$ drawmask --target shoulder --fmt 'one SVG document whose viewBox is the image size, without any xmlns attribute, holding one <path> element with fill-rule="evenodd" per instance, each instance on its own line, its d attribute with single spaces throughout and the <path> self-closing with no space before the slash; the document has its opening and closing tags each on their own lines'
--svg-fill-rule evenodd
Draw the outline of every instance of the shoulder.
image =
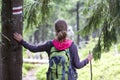
<svg viewBox="0 0 120 80">
<path fill-rule="evenodd" d="M 47 42 L 43 43 L 44 44 L 39 46 L 41 47 L 42 46 L 43 49 L 44 47 L 44 51 L 45 51 L 49 54 L 52 47 L 53 46 L 52 41 L 45 41 Z"/>
<path fill-rule="evenodd" d="M 74 43 L 76 42 L 72 42 L 71 46 L 69 48 L 70 53 L 73 54 L 77 53 L 78 49 L 76 44 Z"/>
<path fill-rule="evenodd" d="M 45 41 L 45 45 L 51 47 L 53 46 L 53 44 L 51 40 L 50 40 L 46 42 Z"/>
<path fill-rule="evenodd" d="M 77 44 L 76 46 L 75 42 L 71 42 L 73 43 L 71 44 L 70 48 L 75 47 L 77 48 Z"/>
<path fill-rule="evenodd" d="M 51 45 L 52 43 L 52 41 L 50 40 L 46 42 L 46 44 Z"/>
</svg>

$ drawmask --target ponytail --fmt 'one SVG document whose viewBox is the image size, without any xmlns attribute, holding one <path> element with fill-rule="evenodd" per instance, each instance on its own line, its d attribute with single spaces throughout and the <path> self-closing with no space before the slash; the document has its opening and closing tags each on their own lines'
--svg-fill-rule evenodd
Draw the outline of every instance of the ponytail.
<svg viewBox="0 0 120 80">
<path fill-rule="evenodd" d="M 65 31 L 60 31 L 59 33 L 58 31 L 57 38 L 60 42 L 65 40 L 67 36 L 67 32 Z"/>
</svg>

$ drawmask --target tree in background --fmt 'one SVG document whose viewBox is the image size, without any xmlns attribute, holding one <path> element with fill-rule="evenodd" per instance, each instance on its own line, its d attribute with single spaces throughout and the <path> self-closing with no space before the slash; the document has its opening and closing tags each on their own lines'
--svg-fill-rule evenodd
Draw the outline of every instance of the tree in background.
<svg viewBox="0 0 120 80">
<path fill-rule="evenodd" d="M 51 28 L 46 26 L 48 23 L 49 25 L 48 21 L 49 17 L 48 15 L 50 14 L 50 10 L 48 9 L 50 9 L 49 5 L 46 5 L 50 3 L 50 1 L 48 0 L 42 0 L 44 1 L 38 0 L 33 1 L 35 0 L 28 1 L 30 0 L 25 0 L 24 3 L 24 21 L 25 25 L 23 26 L 25 26 L 24 30 L 25 34 L 27 32 L 32 32 L 32 34 L 28 35 L 34 37 L 33 42 L 34 44 L 38 44 L 40 42 L 47 40 L 47 39 L 46 35 L 50 33 L 49 32 L 47 29 L 49 28 L 50 31 L 51 29 Z"/>
<path fill-rule="evenodd" d="M 35 29 L 36 32 L 36 28 L 39 32 L 40 33 L 44 32 L 44 35 L 37 35 L 42 37 L 39 38 L 40 41 L 49 40 L 47 39 L 52 39 L 54 35 L 53 28 L 54 24 L 53 26 L 55 20 L 58 19 L 65 19 L 68 23 L 68 24 L 72 25 L 72 26 L 75 32 L 75 30 L 76 30 L 74 26 L 76 25 L 76 14 L 70 14 L 72 13 L 68 11 L 74 6 L 75 8 L 76 6 L 76 4 L 78 0 L 71 1 L 69 0 L 58 0 L 60 1 L 56 0 L 46 1 L 48 4 L 49 5 L 45 7 L 44 8 L 49 10 L 45 11 L 47 10 L 43 11 L 45 9 L 41 9 L 44 7 L 41 7 L 42 5 L 42 1 L 40 0 L 35 0 L 37 1 L 31 0 L 26 0 L 25 3 L 24 8 L 25 6 L 24 11 L 24 18 L 25 28 L 24 30 L 30 31 Z M 42 12 L 46 12 L 47 13 L 45 17 L 47 18 L 43 20 L 45 21 L 43 22 L 41 21 L 42 17 L 42 15 L 41 17 Z M 32 32 L 31 35 L 33 34 Z"/>
<path fill-rule="evenodd" d="M 100 31 L 100 33 L 99 37 L 98 42 L 93 50 L 93 55 L 95 59 L 99 59 L 101 57 L 101 53 L 104 51 L 109 51 L 111 46 L 114 44 L 117 44 L 115 43 L 119 42 L 120 32 L 119 33 L 120 27 L 119 28 L 120 24 L 120 3 L 119 5 L 120 1 L 118 0 L 104 0 L 106 1 L 100 0 L 93 0 L 90 2 L 89 3 L 86 9 L 85 8 L 83 12 L 86 13 L 83 15 L 87 15 L 85 14 L 88 13 L 87 16 L 88 14 L 86 21 L 87 25 L 86 23 L 83 29 L 80 33 L 85 34 L 83 35 L 90 34 L 95 31 L 98 30 Z M 90 13 L 91 11 L 91 15 Z"/>
</svg>

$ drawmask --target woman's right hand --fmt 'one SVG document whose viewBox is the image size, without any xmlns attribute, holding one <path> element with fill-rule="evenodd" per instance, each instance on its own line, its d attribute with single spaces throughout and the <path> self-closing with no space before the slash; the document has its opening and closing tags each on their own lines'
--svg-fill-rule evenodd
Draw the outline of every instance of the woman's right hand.
<svg viewBox="0 0 120 80">
<path fill-rule="evenodd" d="M 89 53 L 88 57 L 87 57 L 89 61 L 91 61 L 93 57 L 92 54 L 93 53 Z"/>
<path fill-rule="evenodd" d="M 23 39 L 21 34 L 20 34 L 16 32 L 12 35 L 14 35 L 14 39 L 18 41 L 19 42 Z"/>
</svg>

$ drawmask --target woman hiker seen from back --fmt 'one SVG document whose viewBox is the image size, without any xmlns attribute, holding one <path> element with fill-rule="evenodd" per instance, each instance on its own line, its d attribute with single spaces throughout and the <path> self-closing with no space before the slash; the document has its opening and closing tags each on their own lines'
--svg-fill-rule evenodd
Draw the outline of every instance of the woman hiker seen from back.
<svg viewBox="0 0 120 80">
<path fill-rule="evenodd" d="M 16 32 L 15 34 L 14 32 L 14 39 L 16 40 L 27 49 L 33 52 L 39 52 L 46 51 L 48 55 L 49 59 L 49 68 L 47 74 L 47 79 L 45 80 L 77 80 L 77 74 L 76 69 L 78 69 L 82 68 L 92 60 L 92 55 L 90 54 L 89 53 L 88 57 L 81 61 L 80 60 L 78 55 L 78 51 L 77 47 L 74 42 L 74 41 L 71 40 L 67 38 L 67 23 L 63 20 L 57 20 L 55 23 L 55 29 L 56 35 L 54 39 L 50 41 L 48 41 L 44 44 L 36 46 L 32 45 L 31 45 L 24 40 L 23 39 L 21 35 Z M 65 56 L 67 55 L 67 57 L 63 57 Z M 52 70 L 55 69 L 55 71 Z M 69 61 L 68 63 L 66 62 Z"/>
</svg>

